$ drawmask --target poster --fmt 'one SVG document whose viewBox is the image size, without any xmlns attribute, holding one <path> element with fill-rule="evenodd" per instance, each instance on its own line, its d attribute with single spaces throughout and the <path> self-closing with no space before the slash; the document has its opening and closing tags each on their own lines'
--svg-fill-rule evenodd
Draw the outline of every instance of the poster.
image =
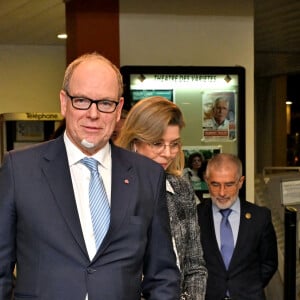
<svg viewBox="0 0 300 300">
<path fill-rule="evenodd" d="M 234 141 L 236 138 L 236 119 L 235 98 L 235 94 L 232 92 L 225 91 L 223 92 L 212 92 L 204 94 L 202 100 L 202 119 L 203 139 L 206 140 Z"/>
</svg>

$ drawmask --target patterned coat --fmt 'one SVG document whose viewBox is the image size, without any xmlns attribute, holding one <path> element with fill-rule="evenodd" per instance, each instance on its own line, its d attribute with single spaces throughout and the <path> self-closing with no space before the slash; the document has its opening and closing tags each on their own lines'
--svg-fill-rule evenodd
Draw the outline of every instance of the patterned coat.
<svg viewBox="0 0 300 300">
<path fill-rule="evenodd" d="M 195 198 L 193 189 L 189 182 L 185 178 L 167 174 L 167 179 L 174 191 L 174 193 L 167 191 L 167 204 L 169 212 L 172 237 L 176 247 L 177 257 L 181 272 L 181 281 L 182 299 L 195 300 L 204 300 L 205 298 L 207 275 L 207 271 L 204 260 L 202 247 L 200 241 L 200 228 L 198 224 Z"/>
</svg>

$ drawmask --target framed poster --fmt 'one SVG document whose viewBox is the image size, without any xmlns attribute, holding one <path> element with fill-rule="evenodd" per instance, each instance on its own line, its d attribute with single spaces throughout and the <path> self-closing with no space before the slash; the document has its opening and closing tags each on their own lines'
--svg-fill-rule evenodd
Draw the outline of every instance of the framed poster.
<svg viewBox="0 0 300 300">
<path fill-rule="evenodd" d="M 219 91 L 217 92 L 210 92 L 204 93 L 202 101 L 202 118 L 203 140 L 210 140 L 231 141 L 235 140 L 236 136 L 236 107 L 235 103 L 236 101 L 236 94 L 232 91 Z"/>
<path fill-rule="evenodd" d="M 138 101 L 146 97 L 158 95 L 166 98 L 178 105 L 183 113 L 186 125 L 182 132 L 182 136 L 183 146 L 195 145 L 212 147 L 221 146 L 224 153 L 232 153 L 237 155 L 241 160 L 245 169 L 245 69 L 240 66 L 235 67 L 201 66 L 122 66 L 121 71 L 124 82 L 124 95 L 125 101 L 124 108 L 128 110 Z"/>
<path fill-rule="evenodd" d="M 204 175 L 207 163 L 207 161 L 215 155 L 222 152 L 222 145 L 216 146 L 200 146 L 194 145 L 196 146 L 183 146 L 182 148 L 184 155 L 185 160 L 185 164 L 183 172 L 183 176 L 189 179 L 195 191 L 199 190 L 204 191 L 202 190 L 209 191 L 205 181 Z"/>
</svg>

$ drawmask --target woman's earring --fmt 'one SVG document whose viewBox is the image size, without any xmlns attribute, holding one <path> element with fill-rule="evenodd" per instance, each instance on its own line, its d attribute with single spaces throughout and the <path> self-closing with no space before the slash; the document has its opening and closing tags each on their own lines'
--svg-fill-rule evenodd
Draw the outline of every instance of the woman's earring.
<svg viewBox="0 0 300 300">
<path fill-rule="evenodd" d="M 137 152 L 137 149 L 135 144 L 133 144 L 133 148 L 134 152 Z"/>
</svg>

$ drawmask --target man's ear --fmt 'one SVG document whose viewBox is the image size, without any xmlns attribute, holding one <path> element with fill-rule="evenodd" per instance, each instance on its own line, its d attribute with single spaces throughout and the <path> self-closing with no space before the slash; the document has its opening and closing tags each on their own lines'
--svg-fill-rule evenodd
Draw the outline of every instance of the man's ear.
<svg viewBox="0 0 300 300">
<path fill-rule="evenodd" d="M 204 173 L 204 181 L 208 184 L 209 179 Z"/>
<path fill-rule="evenodd" d="M 124 98 L 122 97 L 120 97 L 118 106 L 117 107 L 117 122 L 120 120 L 123 106 L 124 104 Z"/>
<path fill-rule="evenodd" d="M 245 176 L 241 176 L 239 180 L 239 189 L 241 189 L 243 185 L 245 178 Z"/>
<path fill-rule="evenodd" d="M 67 104 L 68 99 L 67 98 L 66 92 L 63 90 L 61 90 L 60 93 L 60 100 L 61 114 L 64 118 L 65 117 Z"/>
</svg>

